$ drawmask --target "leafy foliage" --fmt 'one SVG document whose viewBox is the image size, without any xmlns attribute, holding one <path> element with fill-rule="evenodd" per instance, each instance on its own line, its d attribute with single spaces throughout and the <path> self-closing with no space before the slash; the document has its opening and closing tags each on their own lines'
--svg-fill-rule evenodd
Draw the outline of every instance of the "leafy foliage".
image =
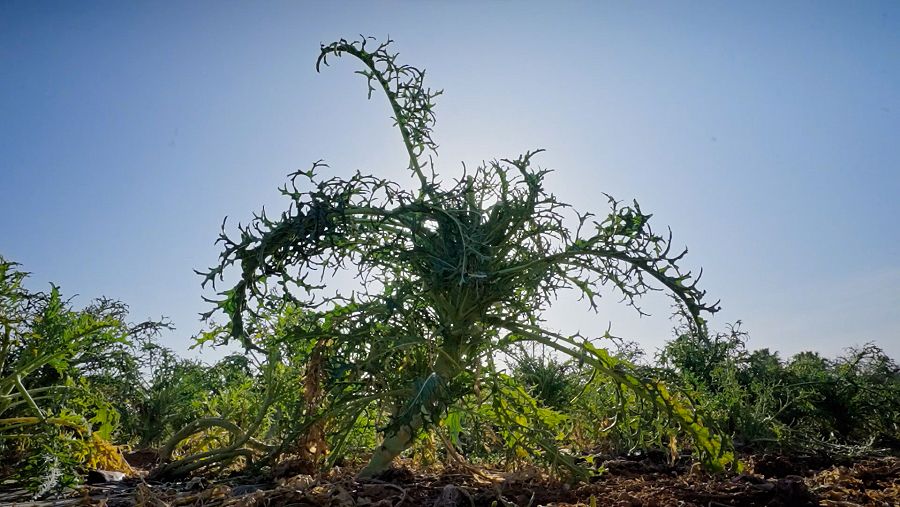
<svg viewBox="0 0 900 507">
<path fill-rule="evenodd" d="M 749 352 L 746 348 L 747 334 L 741 331 L 739 323 L 712 337 L 698 331 L 682 311 L 683 324 L 678 330 L 678 337 L 667 345 L 660 355 L 661 362 L 678 374 L 672 381 L 684 383 L 702 399 L 708 410 L 725 430 L 743 444 L 758 447 L 776 446 L 815 451 L 843 450 L 845 446 L 881 446 L 896 447 L 900 439 L 900 367 L 877 346 L 869 344 L 859 348 L 850 348 L 845 355 L 831 360 L 812 352 L 802 352 L 786 362 L 766 349 Z"/>
<path fill-rule="evenodd" d="M 120 329 L 131 333 L 110 340 L 94 335 L 90 351 L 77 348 L 56 363 L 61 369 L 36 368 L 21 382 L 33 405 L 16 388 L 5 396 L 0 447 L 4 464 L 19 465 L 8 470 L 39 496 L 78 482 L 83 472 L 94 468 L 129 470 L 116 444 L 163 445 L 164 460 L 155 476 L 227 470 L 240 463 L 271 464 L 281 456 L 300 457 L 304 470 L 360 454 L 377 445 L 376 433 L 388 431 L 397 415 L 427 403 L 449 389 L 433 371 L 415 370 L 411 389 L 395 386 L 388 396 L 360 396 L 360 390 L 371 382 L 403 378 L 402 369 L 417 367 L 414 342 L 407 341 L 397 350 L 377 354 L 363 343 L 347 344 L 328 331 L 349 309 L 335 306 L 324 319 L 305 309 L 289 306 L 279 315 L 249 316 L 255 345 L 264 351 L 229 356 L 212 366 L 179 358 L 127 324 Z M 879 446 L 897 448 L 900 383 L 897 364 L 872 344 L 851 350 L 835 360 L 804 352 L 786 362 L 767 350 L 747 351 L 747 336 L 737 325 L 712 336 L 701 334 L 688 313 L 681 310 L 682 324 L 655 366 L 634 364 L 640 357 L 633 345 L 619 344 L 614 354 L 585 344 L 581 359 L 568 359 L 548 341 L 539 346 L 514 345 L 484 356 L 469 375 L 471 390 L 446 405 L 445 411 L 427 425 L 438 438 L 423 436 L 410 443 L 410 451 L 425 463 L 435 461 L 440 450 L 451 460 L 472 460 L 515 465 L 536 462 L 567 476 L 587 477 L 580 456 L 590 465 L 595 454 L 664 450 L 675 458 L 690 439 L 710 438 L 704 429 L 716 428 L 744 446 L 844 453 Z M 18 286 L 20 302 L 31 297 L 33 314 L 7 312 L 2 317 L 25 316 L 8 336 L 38 340 L 35 329 L 73 335 L 72 326 L 87 323 L 57 293 L 35 294 L 20 288 L 24 275 L 8 262 L 2 289 L 8 309 Z M 670 411 L 694 405 L 706 415 L 700 426 L 673 425 Z M 200 342 L 227 340 L 231 329 L 212 329 Z M 90 358 L 102 355 L 104 345 L 111 359 L 102 369 Z M 17 345 L 9 347 L 7 357 L 30 357 Z M 386 358 L 401 374 L 379 368 L 379 360 Z M 674 420 L 691 421 L 692 413 L 674 414 Z M 557 337 L 560 343 L 581 344 L 569 337 Z M 657 382 L 658 378 L 667 378 L 668 389 Z M 3 377 L 8 380 L 14 370 L 6 368 Z"/>
<path fill-rule="evenodd" d="M 104 298 L 81 310 L 73 310 L 54 285 L 48 293 L 28 291 L 22 286 L 27 274 L 18 270 L 16 264 L 0 258 L 0 455 L 26 463 L 17 473 L 39 493 L 45 493 L 76 482 L 79 476 L 75 468 L 87 463 L 96 462 L 109 453 L 108 443 L 119 425 L 119 413 L 104 392 L 102 385 L 113 385 L 112 379 L 130 370 L 133 360 L 127 349 L 131 337 L 147 337 L 164 325 L 153 321 L 134 326 L 125 323 L 127 306 Z"/>
<path fill-rule="evenodd" d="M 673 395 L 653 378 L 638 378 L 626 363 L 615 360 L 580 336 L 560 336 L 542 327 L 540 313 L 551 304 L 559 290 L 576 289 L 594 310 L 598 296 L 607 288 L 618 292 L 626 303 L 640 310 L 636 299 L 651 290 L 668 290 L 683 303 L 699 326 L 704 322 L 700 313 L 716 311 L 716 305 L 707 305 L 692 276 L 678 265 L 685 252 L 670 254 L 671 236 L 655 234 L 639 204 L 625 205 L 609 197 L 610 210 L 604 219 L 573 211 L 543 188 L 548 171 L 534 168 L 532 160 L 539 150 L 479 166 L 448 185 L 437 178 L 433 162 L 434 99 L 441 93 L 423 87 L 424 71 L 396 63 L 396 55 L 388 52 L 390 41 L 370 48 L 371 40 L 341 41 L 322 47 L 319 65 L 346 54 L 360 61 L 371 92 L 382 91 L 390 105 L 419 188 L 412 192 L 391 181 L 358 173 L 347 179 L 318 177 L 323 163 L 295 174 L 281 191 L 290 201 L 289 209 L 273 220 L 261 212 L 232 239 L 223 229 L 221 263 L 205 274 L 205 283 L 221 280 L 230 266 L 238 266 L 239 279 L 216 304 L 230 321 L 230 335 L 254 351 L 260 316 L 292 311 L 304 314 L 295 338 L 327 342 L 327 353 L 335 378 L 327 401 L 345 422 L 337 425 L 345 431 L 374 403 L 392 415 L 384 428 L 385 438 L 363 475 L 379 473 L 426 428 L 432 427 L 483 380 L 499 383 L 498 372 L 487 359 L 524 341 L 540 343 L 586 363 L 658 407 L 678 425 L 691 434 L 706 463 L 719 468 L 730 460 L 720 440 L 706 430 L 687 399 Z M 310 282 L 311 276 L 353 269 L 362 286 L 350 296 L 330 291 L 326 284 Z M 492 398 L 507 391 L 494 389 Z"/>
</svg>

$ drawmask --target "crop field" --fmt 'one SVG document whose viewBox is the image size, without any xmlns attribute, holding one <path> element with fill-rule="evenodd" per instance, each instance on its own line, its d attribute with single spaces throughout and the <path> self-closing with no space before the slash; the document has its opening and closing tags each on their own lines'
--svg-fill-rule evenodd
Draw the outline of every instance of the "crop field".
<svg viewBox="0 0 900 507">
<path fill-rule="evenodd" d="M 125 302 L 104 298 L 79 307 L 69 298 L 78 287 L 28 288 L 28 267 L 0 256 L 0 505 L 185 505 L 408 506 L 669 505 L 900 506 L 900 366 L 872 342 L 829 358 L 811 350 L 785 358 L 767 349 L 753 350 L 739 322 L 714 330 L 707 321 L 720 307 L 704 290 L 700 275 L 684 268 L 687 256 L 664 223 L 636 203 L 604 196 L 595 209 L 575 209 L 545 187 L 554 174 L 538 166 L 541 149 L 467 168 L 456 175 L 436 173 L 435 104 L 442 92 L 426 86 L 424 70 L 404 63 L 387 38 L 323 43 L 316 67 L 322 73 L 353 68 L 367 85 L 370 99 L 386 101 L 407 158 L 412 186 L 372 174 L 327 177 L 322 161 L 289 175 L 281 189 L 283 212 L 260 211 L 236 230 L 222 226 L 219 260 L 200 272 L 203 286 L 219 295 L 208 302 L 205 331 L 194 338 L 197 346 L 237 351 L 212 364 L 180 356 L 158 341 L 168 321 L 134 321 Z M 547 324 L 544 315 L 562 291 L 579 294 L 585 312 L 595 311 L 601 293 L 642 314 L 642 297 L 652 291 L 671 295 L 676 330 L 655 355 L 607 332 L 597 336 L 563 334 Z M 359 288 L 346 293 L 330 282 L 336 274 L 356 278 Z"/>
</svg>

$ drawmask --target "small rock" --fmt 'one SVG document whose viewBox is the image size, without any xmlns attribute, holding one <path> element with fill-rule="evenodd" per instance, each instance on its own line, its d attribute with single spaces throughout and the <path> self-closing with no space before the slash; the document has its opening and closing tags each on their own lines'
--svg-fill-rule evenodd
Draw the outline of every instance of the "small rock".
<svg viewBox="0 0 900 507">
<path fill-rule="evenodd" d="M 448 484 L 443 489 L 440 495 L 434 502 L 433 507 L 460 507 L 474 505 L 471 496 L 463 489 L 453 485 Z"/>
<path fill-rule="evenodd" d="M 299 491 L 304 490 L 316 483 L 316 481 L 312 476 L 304 474 L 300 474 L 293 477 L 279 480 L 279 484 L 284 487 L 294 489 Z"/>
<path fill-rule="evenodd" d="M 333 485 L 329 493 L 330 506 L 335 507 L 353 507 L 356 503 L 348 491 L 339 485 Z"/>
<path fill-rule="evenodd" d="M 114 482 L 119 482 L 125 479 L 126 475 L 122 472 L 102 470 L 92 470 L 88 472 L 87 479 L 87 484 L 96 484 Z"/>
<path fill-rule="evenodd" d="M 794 475 L 789 475 L 775 482 L 775 491 L 776 499 L 780 501 L 783 505 L 798 506 L 813 506 L 817 505 L 816 499 L 809 491 L 804 482 L 802 477 Z"/>
</svg>

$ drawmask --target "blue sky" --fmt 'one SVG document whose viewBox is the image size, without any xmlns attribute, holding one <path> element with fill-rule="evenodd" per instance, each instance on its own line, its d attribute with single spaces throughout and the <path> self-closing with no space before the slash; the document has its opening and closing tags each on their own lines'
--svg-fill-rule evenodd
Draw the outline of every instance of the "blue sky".
<svg viewBox="0 0 900 507">
<path fill-rule="evenodd" d="M 346 60 L 317 75 L 313 66 L 320 43 L 363 34 L 394 38 L 402 61 L 427 68 L 430 86 L 446 90 L 437 107 L 438 169 L 446 176 L 458 174 L 461 165 L 544 147 L 539 164 L 557 171 L 548 179 L 552 191 L 581 210 L 604 211 L 602 192 L 641 202 L 658 226 L 672 226 L 677 244 L 690 247 L 688 265 L 704 269 L 704 287 L 724 305 L 713 326 L 742 320 L 753 348 L 770 347 L 787 355 L 810 348 L 833 356 L 846 346 L 873 341 L 900 358 L 900 5 L 896 2 L 529 3 L 513 2 L 263 2 L 5 2 L 0 5 L 0 254 L 24 264 L 36 289 L 54 281 L 81 303 L 103 294 L 130 303 L 134 319 L 168 315 L 179 329 L 162 340 L 183 353 L 200 327 L 197 314 L 207 309 L 195 270 L 214 265 L 219 251 L 213 243 L 224 215 L 243 221 L 262 206 L 273 211 L 285 207 L 276 190 L 287 174 L 323 157 L 338 176 L 359 169 L 413 184 L 405 171 L 404 153 L 383 100 L 366 101 L 365 86 Z M 639 318 L 609 297 L 596 316 L 564 297 L 550 315 L 554 327 L 600 335 L 611 321 L 613 333 L 635 339 L 651 352 L 671 337 L 668 299 L 653 296 L 645 301 L 654 316 Z"/>
</svg>

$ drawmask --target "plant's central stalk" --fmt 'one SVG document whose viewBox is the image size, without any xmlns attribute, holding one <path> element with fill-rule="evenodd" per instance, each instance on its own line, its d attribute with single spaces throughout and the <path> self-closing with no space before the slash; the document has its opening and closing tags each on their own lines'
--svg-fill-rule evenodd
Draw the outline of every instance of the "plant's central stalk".
<svg viewBox="0 0 900 507">
<path fill-rule="evenodd" d="M 361 479 L 371 478 L 387 470 L 395 458 L 412 446 L 419 434 L 428 427 L 438 423 L 449 405 L 455 401 L 446 387 L 461 373 L 459 355 L 459 341 L 452 340 L 445 344 L 450 346 L 449 350 L 443 347 L 435 361 L 432 373 L 417 388 L 413 397 L 399 413 L 394 415 L 393 420 L 386 430 L 383 441 L 375 450 L 368 464 L 359 473 L 357 477 Z"/>
</svg>

